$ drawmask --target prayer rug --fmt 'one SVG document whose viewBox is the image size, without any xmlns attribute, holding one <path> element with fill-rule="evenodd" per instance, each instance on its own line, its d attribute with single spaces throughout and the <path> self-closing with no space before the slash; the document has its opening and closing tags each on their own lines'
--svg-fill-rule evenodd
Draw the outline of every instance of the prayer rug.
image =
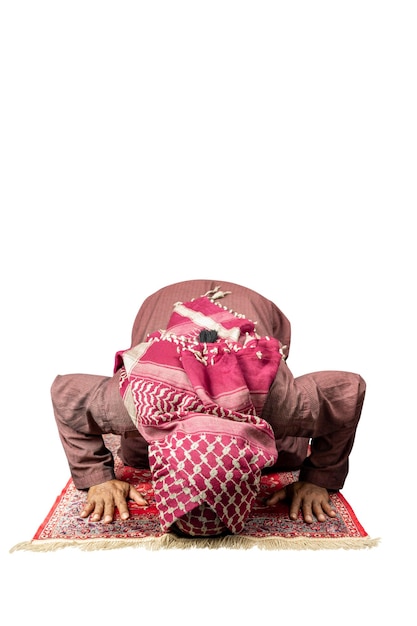
<svg viewBox="0 0 417 626">
<path fill-rule="evenodd" d="M 301 513 L 296 521 L 289 518 L 287 503 L 280 503 L 274 506 L 266 506 L 265 501 L 270 494 L 297 479 L 297 472 L 264 473 L 261 480 L 261 489 L 251 513 L 242 532 L 237 535 L 198 538 L 182 537 L 172 532 L 163 532 L 154 500 L 150 470 L 139 470 L 124 466 L 117 455 L 119 437 L 106 436 L 106 446 L 113 450 L 117 478 L 130 482 L 146 497 L 149 506 L 143 507 L 129 501 L 130 518 L 124 522 L 117 514 L 113 523 L 92 522 L 79 516 L 87 496 L 85 491 L 77 490 L 70 479 L 35 534 L 32 540 L 20 543 L 11 548 L 10 553 L 18 550 L 51 551 L 67 547 L 75 547 L 85 550 L 114 549 L 125 547 L 143 547 L 148 549 L 187 548 L 234 548 L 246 549 L 254 547 L 279 550 L 286 549 L 346 549 L 369 548 L 376 546 L 380 540 L 370 538 L 358 520 L 351 506 L 340 492 L 330 494 L 330 499 L 337 516 L 324 522 L 304 523 Z"/>
</svg>

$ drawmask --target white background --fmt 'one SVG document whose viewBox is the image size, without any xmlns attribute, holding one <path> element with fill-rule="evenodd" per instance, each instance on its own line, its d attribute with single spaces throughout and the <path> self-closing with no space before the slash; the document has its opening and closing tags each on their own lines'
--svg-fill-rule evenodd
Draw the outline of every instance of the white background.
<svg viewBox="0 0 417 626">
<path fill-rule="evenodd" d="M 2 502 L 2 609 L 8 624 L 39 623 L 249 624 L 266 622 L 319 624 L 414 623 L 414 583 L 407 567 L 415 562 L 415 352 L 416 68 L 416 3 L 403 1 L 221 2 L 9 1 L 0 3 L 1 234 Z M 192 278 L 215 278 L 245 284 L 275 301 L 292 321 L 293 338 L 289 364 L 295 375 L 322 369 L 344 369 L 361 373 L 369 385 L 344 492 L 370 537 L 381 537 L 380 547 L 362 551 L 167 551 L 125 550 L 87 553 L 70 549 L 45 554 L 8 551 L 13 545 L 31 538 L 68 479 L 69 471 L 55 426 L 49 392 L 54 375 L 75 372 L 111 374 L 115 351 L 129 346 L 131 326 L 143 298 L 164 285 Z"/>
</svg>

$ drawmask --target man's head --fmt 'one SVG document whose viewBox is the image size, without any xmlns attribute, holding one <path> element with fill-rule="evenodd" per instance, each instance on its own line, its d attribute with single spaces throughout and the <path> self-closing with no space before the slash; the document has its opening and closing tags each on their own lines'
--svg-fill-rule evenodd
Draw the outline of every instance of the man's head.
<svg viewBox="0 0 417 626">
<path fill-rule="evenodd" d="M 183 534 L 194 536 L 209 536 L 218 535 L 226 532 L 236 534 L 241 532 L 259 491 L 262 468 L 271 465 L 276 461 L 277 455 L 274 438 L 269 428 L 263 428 L 263 424 L 247 423 L 201 414 L 193 414 L 174 432 L 159 440 L 151 443 L 149 447 L 149 458 L 152 471 L 155 497 L 163 530 L 176 527 Z"/>
</svg>

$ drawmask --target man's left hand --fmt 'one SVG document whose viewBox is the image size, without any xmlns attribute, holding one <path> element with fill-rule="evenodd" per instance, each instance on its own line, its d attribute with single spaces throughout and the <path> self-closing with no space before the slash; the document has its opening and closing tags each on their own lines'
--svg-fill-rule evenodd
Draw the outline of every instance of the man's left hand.
<svg viewBox="0 0 417 626">
<path fill-rule="evenodd" d="M 305 523 L 312 523 L 315 516 L 320 523 L 326 521 L 326 516 L 335 517 L 336 513 L 331 507 L 328 490 L 309 482 L 297 481 L 274 493 L 267 501 L 268 506 L 276 504 L 280 501 L 289 500 L 290 504 L 289 515 L 292 520 L 297 519 L 299 511 L 301 510 Z"/>
</svg>

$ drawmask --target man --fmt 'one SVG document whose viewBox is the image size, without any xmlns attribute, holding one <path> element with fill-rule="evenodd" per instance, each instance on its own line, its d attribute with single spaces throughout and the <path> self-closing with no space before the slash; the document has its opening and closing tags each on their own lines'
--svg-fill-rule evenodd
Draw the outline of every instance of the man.
<svg viewBox="0 0 417 626">
<path fill-rule="evenodd" d="M 173 474 L 173 445 L 179 451 L 186 440 L 200 455 L 198 462 L 207 458 L 207 442 L 204 433 L 220 423 L 222 427 L 222 451 L 211 474 L 231 459 L 224 452 L 231 437 L 247 448 L 245 459 L 262 456 L 262 461 L 242 474 L 250 488 L 243 504 L 240 500 L 242 524 L 247 513 L 241 508 L 252 502 L 259 482 L 259 473 L 268 467 L 277 471 L 300 470 L 299 481 L 271 495 L 269 505 L 288 499 L 290 517 L 295 520 L 301 510 L 305 522 L 322 521 L 335 515 L 329 503 L 329 492 L 343 487 L 348 471 L 348 461 L 365 397 L 365 383 L 360 375 L 342 371 L 322 371 L 294 378 L 286 364 L 291 338 L 290 322 L 276 305 L 253 290 L 226 281 L 192 280 L 167 286 L 147 298 L 139 310 L 133 326 L 131 349 L 117 355 L 114 375 L 110 377 L 82 374 L 57 376 L 51 390 L 54 413 L 75 486 L 80 489 L 88 489 L 87 503 L 81 515 L 95 521 L 112 522 L 116 506 L 122 519 L 129 518 L 128 499 L 145 506 L 147 502 L 134 487 L 115 478 L 112 454 L 105 447 L 102 435 L 108 433 L 121 434 L 121 458 L 125 464 L 135 467 L 149 467 L 149 459 L 155 476 L 165 473 L 155 488 L 159 495 L 161 518 L 167 526 L 172 522 L 189 534 L 198 534 L 190 502 L 199 503 L 198 512 L 207 511 L 207 487 L 197 486 L 190 474 L 178 480 L 175 489 L 167 477 Z M 184 411 L 185 404 L 163 411 L 153 406 L 148 422 L 144 416 L 152 399 L 152 393 L 145 399 L 136 390 L 145 388 L 150 376 L 153 386 L 158 382 L 158 372 L 168 372 L 164 394 L 180 372 L 182 389 L 187 387 L 185 402 L 194 402 L 191 412 Z M 233 374 L 240 375 L 245 363 L 250 363 L 245 384 L 217 394 L 211 391 L 214 386 L 227 384 L 229 376 L 219 376 L 213 360 L 212 369 L 202 362 L 207 347 L 219 357 L 236 355 L 241 361 L 233 361 Z M 223 522 L 213 523 L 212 528 L 236 531 L 240 526 L 229 522 L 230 512 L 226 514 L 227 503 L 223 502 L 218 512 Z M 183 509 L 167 517 L 167 490 L 172 488 Z M 223 406 L 225 396 L 235 400 L 243 389 L 248 407 Z M 168 359 L 179 357 L 166 369 L 163 351 L 171 346 L 173 340 L 180 344 Z M 224 336 L 198 334 L 197 330 L 206 333 L 205 324 L 224 331 Z M 262 350 L 244 350 L 245 335 L 250 336 L 249 348 L 262 343 Z M 227 491 L 224 483 L 212 497 L 211 504 L 218 503 L 220 490 Z M 257 364 L 255 353 L 259 356 L 258 378 L 248 381 Z M 174 334 L 186 318 L 185 335 Z M 175 471 L 181 473 L 184 464 L 176 458 Z M 193 302 L 206 308 L 189 313 Z M 225 327 L 215 321 L 222 310 Z M 244 481 L 237 479 L 234 484 L 239 492 Z M 269 428 L 274 441 L 273 451 L 268 440 Z M 265 348 L 270 348 L 271 359 L 265 359 Z M 224 330 L 229 322 L 234 334 Z M 185 492 L 189 492 L 193 495 L 182 501 Z M 231 317 L 237 320 L 238 334 Z M 167 419 L 172 430 L 167 434 Z M 168 449 L 163 447 L 170 437 Z M 231 475 L 225 470 L 221 476 Z"/>
</svg>

